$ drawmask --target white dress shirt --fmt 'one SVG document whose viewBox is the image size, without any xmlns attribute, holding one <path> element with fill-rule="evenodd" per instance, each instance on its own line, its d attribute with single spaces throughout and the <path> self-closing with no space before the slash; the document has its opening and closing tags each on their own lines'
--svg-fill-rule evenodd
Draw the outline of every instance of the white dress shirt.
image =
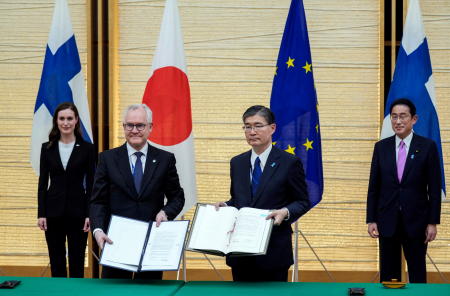
<svg viewBox="0 0 450 296">
<path fill-rule="evenodd" d="M 251 163 L 250 180 L 252 179 L 252 173 L 254 169 L 254 164 L 257 157 L 259 157 L 260 161 L 261 172 L 263 172 L 266 163 L 269 155 L 272 149 L 272 145 L 269 145 L 269 146 L 265 151 L 258 155 L 252 148 L 251 159 L 250 158 Z"/>
</svg>

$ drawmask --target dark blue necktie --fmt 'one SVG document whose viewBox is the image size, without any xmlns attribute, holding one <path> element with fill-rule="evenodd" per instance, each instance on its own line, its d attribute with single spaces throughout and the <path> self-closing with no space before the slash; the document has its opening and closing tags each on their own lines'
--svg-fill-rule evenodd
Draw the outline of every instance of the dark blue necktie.
<svg viewBox="0 0 450 296">
<path fill-rule="evenodd" d="M 141 152 L 136 152 L 133 154 L 137 157 L 136 161 L 133 174 L 135 187 L 138 194 L 140 192 L 141 184 L 143 176 L 143 172 L 142 165 L 141 156 L 144 154 Z"/>
<path fill-rule="evenodd" d="M 252 173 L 252 197 L 254 197 L 255 196 L 260 182 L 260 178 L 262 174 L 261 166 L 260 165 L 260 160 L 258 156 L 255 160 Z"/>
</svg>

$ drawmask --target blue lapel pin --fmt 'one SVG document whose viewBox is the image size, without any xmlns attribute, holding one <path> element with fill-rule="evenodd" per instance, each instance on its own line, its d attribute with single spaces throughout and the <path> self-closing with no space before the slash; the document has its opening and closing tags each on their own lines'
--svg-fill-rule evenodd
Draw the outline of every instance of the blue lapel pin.
<svg viewBox="0 0 450 296">
<path fill-rule="evenodd" d="M 274 161 L 270 166 L 273 168 L 276 164 Z"/>
<path fill-rule="evenodd" d="M 412 154 L 410 158 L 413 159 L 414 159 L 414 154 Z"/>
</svg>

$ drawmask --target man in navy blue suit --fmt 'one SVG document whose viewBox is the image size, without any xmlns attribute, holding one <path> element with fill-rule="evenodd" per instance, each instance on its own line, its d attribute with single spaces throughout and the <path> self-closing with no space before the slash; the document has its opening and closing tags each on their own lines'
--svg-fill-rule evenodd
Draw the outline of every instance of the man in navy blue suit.
<svg viewBox="0 0 450 296">
<path fill-rule="evenodd" d="M 389 281 L 401 278 L 401 249 L 402 247 L 408 267 L 409 279 L 410 283 L 426 283 L 426 256 L 427 244 L 436 238 L 437 230 L 436 224 L 440 224 L 441 194 L 441 174 L 439 156 L 435 142 L 414 133 L 413 126 L 418 120 L 414 104 L 409 99 L 398 99 L 391 104 L 390 111 L 391 122 L 395 135 L 377 142 L 374 149 L 370 175 L 367 202 L 367 213 L 368 233 L 373 238 L 379 238 L 380 258 L 380 281 Z"/>
<path fill-rule="evenodd" d="M 302 163 L 297 157 L 272 146 L 272 136 L 276 128 L 274 115 L 271 110 L 263 106 L 252 106 L 245 111 L 242 118 L 244 124 L 243 128 L 247 142 L 252 148 L 251 150 L 231 158 L 231 187 L 230 191 L 231 197 L 229 201 L 216 203 L 216 207 L 225 206 L 233 206 L 237 208 L 248 207 L 273 210 L 267 218 L 275 220 L 266 255 L 255 256 L 227 257 L 227 265 L 231 266 L 234 281 L 287 281 L 289 268 L 293 263 L 292 240 L 292 231 L 291 224 L 308 211 L 310 206 Z"/>
</svg>

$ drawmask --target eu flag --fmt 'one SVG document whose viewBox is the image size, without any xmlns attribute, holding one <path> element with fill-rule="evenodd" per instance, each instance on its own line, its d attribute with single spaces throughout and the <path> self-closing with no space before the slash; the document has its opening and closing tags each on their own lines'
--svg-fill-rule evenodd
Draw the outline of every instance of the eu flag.
<svg viewBox="0 0 450 296">
<path fill-rule="evenodd" d="M 273 139 L 275 146 L 299 157 L 302 161 L 305 171 L 311 208 L 321 201 L 323 192 L 323 177 L 321 143 L 317 98 L 314 83 L 311 54 L 304 8 L 302 0 L 292 0 L 282 39 L 274 78 L 270 106 L 275 115 L 277 127 Z"/>
</svg>

